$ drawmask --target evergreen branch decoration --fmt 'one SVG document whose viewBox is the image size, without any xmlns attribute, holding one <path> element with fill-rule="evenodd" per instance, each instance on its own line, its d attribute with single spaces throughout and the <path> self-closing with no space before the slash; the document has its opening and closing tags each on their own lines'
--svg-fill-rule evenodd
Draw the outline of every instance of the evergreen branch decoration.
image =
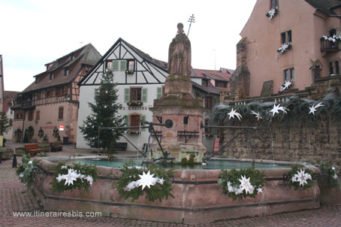
<svg viewBox="0 0 341 227">
<path fill-rule="evenodd" d="M 236 199 L 240 199 L 248 197 L 255 197 L 258 193 L 262 193 L 262 188 L 264 185 L 265 180 L 264 179 L 264 174 L 258 170 L 251 168 L 246 169 L 242 169 L 238 170 L 237 169 L 227 170 L 222 170 L 219 176 L 218 184 L 222 186 L 224 193 L 235 200 Z"/>
<path fill-rule="evenodd" d="M 78 164 L 73 164 L 73 166 L 66 165 L 61 163 L 57 166 L 55 175 L 52 182 L 52 188 L 54 191 L 61 192 L 69 190 L 78 189 L 88 191 L 93 183 L 97 177 L 97 171 L 95 166 L 82 165 Z"/>
<path fill-rule="evenodd" d="M 40 173 L 39 172 L 39 169 L 35 160 L 31 160 L 29 155 L 25 154 L 22 157 L 22 164 L 17 168 L 16 172 L 19 177 L 20 181 L 25 184 L 29 187 L 33 184 L 36 174 Z"/>
<path fill-rule="evenodd" d="M 135 200 L 139 198 L 140 196 L 145 195 L 147 200 L 152 201 L 166 199 L 170 196 L 173 197 L 171 193 L 172 187 L 172 179 L 173 175 L 172 171 L 157 167 L 152 165 L 145 168 L 132 167 L 127 165 L 125 165 L 121 170 L 122 175 L 119 179 L 117 183 L 116 187 L 119 193 L 123 198 L 128 199 Z"/>
<path fill-rule="evenodd" d="M 293 186 L 296 190 L 300 189 L 304 189 L 309 188 L 313 185 L 313 179 L 314 175 L 313 175 L 312 171 L 299 165 L 294 165 L 285 177 L 289 185 Z"/>
<path fill-rule="evenodd" d="M 274 120 L 278 120 L 281 121 L 288 118 L 294 118 L 315 120 L 319 119 L 321 114 L 327 114 L 338 119 L 341 118 L 341 97 L 332 92 L 325 95 L 321 100 L 313 100 L 305 98 L 300 98 L 295 95 L 289 97 L 285 97 L 283 102 L 279 103 L 275 101 L 269 101 L 265 102 L 259 101 L 254 101 L 243 104 L 220 104 L 215 107 L 213 113 L 213 120 L 216 122 L 237 122 L 245 120 L 257 120 L 260 124 L 267 121 L 270 122 Z"/>
</svg>

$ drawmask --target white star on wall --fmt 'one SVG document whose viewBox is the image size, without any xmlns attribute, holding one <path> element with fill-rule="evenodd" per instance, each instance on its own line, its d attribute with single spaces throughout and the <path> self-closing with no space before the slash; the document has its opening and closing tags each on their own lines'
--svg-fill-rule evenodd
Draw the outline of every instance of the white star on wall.
<svg viewBox="0 0 341 227">
<path fill-rule="evenodd" d="M 272 116 L 275 116 L 275 114 L 279 114 L 281 110 L 283 113 L 287 113 L 286 109 L 284 109 L 286 108 L 279 105 L 281 104 L 276 105 L 275 103 L 273 107 L 270 111 L 272 114 Z"/>
<path fill-rule="evenodd" d="M 285 81 L 284 84 L 281 85 L 280 90 L 281 92 L 287 90 L 292 84 L 292 82 L 290 81 Z"/>
<path fill-rule="evenodd" d="M 255 116 L 258 121 L 262 119 L 262 117 L 260 113 L 259 112 L 251 111 L 251 114 Z"/>
<path fill-rule="evenodd" d="M 232 108 L 232 110 L 228 113 L 229 117 L 229 119 L 235 119 L 233 118 L 237 117 L 239 121 L 240 119 L 241 121 L 242 115 L 236 111 Z"/>
<path fill-rule="evenodd" d="M 313 114 L 314 115 L 317 110 L 317 108 L 324 106 L 322 102 L 317 103 L 319 104 L 313 105 L 310 107 L 309 108 L 309 114 Z"/>
</svg>

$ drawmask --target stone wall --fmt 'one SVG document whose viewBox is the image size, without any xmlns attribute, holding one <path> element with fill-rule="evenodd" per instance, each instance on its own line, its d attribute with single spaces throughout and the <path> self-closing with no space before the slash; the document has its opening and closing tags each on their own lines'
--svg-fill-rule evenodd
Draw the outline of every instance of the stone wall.
<svg viewBox="0 0 341 227">
<path fill-rule="evenodd" d="M 236 158 L 249 158 L 294 161 L 305 161 L 315 163 L 328 162 L 341 168 L 341 121 L 333 118 L 330 116 L 325 115 L 318 119 L 314 120 L 310 119 L 296 118 L 292 118 L 281 120 L 276 120 L 270 123 L 262 124 L 255 122 L 248 121 L 248 122 L 243 121 L 242 126 L 258 126 L 258 129 L 226 129 L 225 134 L 224 143 L 222 147 L 222 151 L 225 156 Z"/>
</svg>

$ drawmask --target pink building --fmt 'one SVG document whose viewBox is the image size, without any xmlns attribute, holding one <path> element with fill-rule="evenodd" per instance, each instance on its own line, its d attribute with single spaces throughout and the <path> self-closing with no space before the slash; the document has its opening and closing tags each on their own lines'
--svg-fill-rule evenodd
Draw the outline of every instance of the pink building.
<svg viewBox="0 0 341 227">
<path fill-rule="evenodd" d="M 244 99 L 250 97 L 278 95 L 282 92 L 281 87 L 286 81 L 292 84 L 285 92 L 296 92 L 301 91 L 317 82 L 331 77 L 340 77 L 341 45 L 341 0 L 257 0 L 252 13 L 241 32 L 242 39 L 237 46 L 237 67 L 231 82 L 232 90 L 232 94 L 235 99 Z"/>
</svg>

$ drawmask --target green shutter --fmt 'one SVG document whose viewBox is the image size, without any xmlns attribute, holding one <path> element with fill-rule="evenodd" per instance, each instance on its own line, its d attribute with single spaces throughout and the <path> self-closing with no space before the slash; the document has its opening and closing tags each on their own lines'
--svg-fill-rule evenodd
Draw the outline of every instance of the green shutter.
<svg viewBox="0 0 341 227">
<path fill-rule="evenodd" d="M 125 60 L 121 60 L 120 63 L 120 71 L 124 71 L 123 72 L 127 71 L 127 61 Z"/>
<path fill-rule="evenodd" d="M 141 126 L 145 126 L 145 125 L 141 123 L 145 122 L 146 118 L 146 116 L 144 115 L 140 115 L 140 122 Z M 143 127 L 142 129 L 144 129 Z"/>
<path fill-rule="evenodd" d="M 125 88 L 124 91 L 124 101 L 125 103 L 130 102 L 130 88 Z"/>
<path fill-rule="evenodd" d="M 158 87 L 157 90 L 157 99 L 159 99 L 162 95 L 162 87 Z"/>
<path fill-rule="evenodd" d="M 112 70 L 115 71 L 119 71 L 119 60 L 112 60 Z"/>
<path fill-rule="evenodd" d="M 147 88 L 143 88 L 142 91 L 142 102 L 147 102 Z"/>
</svg>

